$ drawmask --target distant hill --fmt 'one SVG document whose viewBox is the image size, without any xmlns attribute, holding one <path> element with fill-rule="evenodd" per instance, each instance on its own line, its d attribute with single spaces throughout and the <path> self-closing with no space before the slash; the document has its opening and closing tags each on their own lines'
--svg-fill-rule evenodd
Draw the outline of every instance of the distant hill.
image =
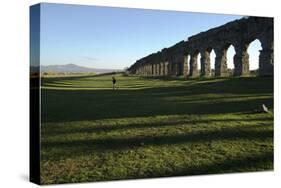
<svg viewBox="0 0 281 188">
<path fill-rule="evenodd" d="M 47 72 L 70 73 L 93 73 L 100 74 L 112 72 L 119 72 L 123 70 L 119 69 L 105 69 L 91 68 L 80 66 L 73 64 L 68 64 L 64 65 L 50 65 L 44 66 L 46 65 L 41 65 L 41 72 Z"/>
</svg>

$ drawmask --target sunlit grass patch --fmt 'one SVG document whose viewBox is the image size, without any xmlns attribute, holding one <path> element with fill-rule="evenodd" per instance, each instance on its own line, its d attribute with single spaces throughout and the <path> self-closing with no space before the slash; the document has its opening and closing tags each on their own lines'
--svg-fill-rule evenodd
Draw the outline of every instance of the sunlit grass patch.
<svg viewBox="0 0 281 188">
<path fill-rule="evenodd" d="M 42 97 L 41 158 L 42 183 L 56 183 L 138 178 L 219 173 L 273 170 L 273 113 L 255 113 L 263 103 L 273 112 L 273 82 L 272 78 L 249 77 L 245 78 L 202 78 L 194 79 L 159 77 L 144 77 L 116 75 L 119 90 L 112 91 L 111 75 L 74 78 L 43 78 Z"/>
</svg>

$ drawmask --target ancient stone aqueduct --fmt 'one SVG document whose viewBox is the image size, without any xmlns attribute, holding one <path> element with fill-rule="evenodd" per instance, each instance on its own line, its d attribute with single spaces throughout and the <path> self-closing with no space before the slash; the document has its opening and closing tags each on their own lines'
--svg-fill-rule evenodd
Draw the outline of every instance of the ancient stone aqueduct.
<svg viewBox="0 0 281 188">
<path fill-rule="evenodd" d="M 262 76 L 269 75 L 273 75 L 273 18 L 257 17 L 243 17 L 242 19 L 236 20 L 190 37 L 186 41 L 182 41 L 168 48 L 165 48 L 160 51 L 151 54 L 136 61 L 128 70 L 132 74 L 136 74 L 145 76 L 156 75 L 184 75 L 193 77 L 200 76 L 211 76 L 212 71 L 210 64 L 210 53 L 213 49 L 216 54 L 214 76 L 228 76 L 227 63 L 227 50 L 231 44 L 233 45 L 235 50 L 235 54 L 233 58 L 234 65 L 233 76 L 240 76 L 249 74 L 249 56 L 247 52 L 247 49 L 250 43 L 256 39 L 260 41 L 262 48 L 260 51 L 259 60 L 259 69 L 258 74 Z M 199 52 L 201 55 L 201 70 L 199 73 L 197 59 Z"/>
</svg>

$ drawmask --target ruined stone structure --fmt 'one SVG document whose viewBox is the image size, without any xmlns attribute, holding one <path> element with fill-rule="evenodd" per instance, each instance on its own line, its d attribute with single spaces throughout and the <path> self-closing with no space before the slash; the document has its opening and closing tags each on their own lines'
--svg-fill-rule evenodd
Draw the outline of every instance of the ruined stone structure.
<svg viewBox="0 0 281 188">
<path fill-rule="evenodd" d="M 230 22 L 224 25 L 209 30 L 190 37 L 186 41 L 182 41 L 170 47 L 149 55 L 136 61 L 129 69 L 129 73 L 147 76 L 154 75 L 184 75 L 193 77 L 200 76 L 211 76 L 210 53 L 213 49 L 216 55 L 215 62 L 215 76 L 228 76 L 226 54 L 230 45 L 233 45 L 235 49 L 234 61 L 234 75 L 237 76 L 245 75 L 249 74 L 249 56 L 247 52 L 247 48 L 251 42 L 257 39 L 261 42 L 262 50 L 260 50 L 259 61 L 259 75 L 263 76 L 268 75 L 273 75 L 273 18 L 257 17 L 244 17 L 244 18 Z M 198 63 L 201 63 L 201 72 L 198 71 Z M 197 62 L 199 52 L 201 55 L 201 59 Z"/>
</svg>

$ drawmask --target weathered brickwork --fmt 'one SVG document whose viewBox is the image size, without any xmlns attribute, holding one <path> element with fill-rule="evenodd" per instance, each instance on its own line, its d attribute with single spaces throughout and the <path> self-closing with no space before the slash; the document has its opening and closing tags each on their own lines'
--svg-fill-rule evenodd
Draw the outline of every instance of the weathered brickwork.
<svg viewBox="0 0 281 188">
<path fill-rule="evenodd" d="M 260 76 L 273 75 L 273 49 L 273 18 L 257 17 L 244 17 L 244 18 L 230 22 L 224 25 L 209 30 L 190 37 L 186 41 L 182 41 L 168 48 L 165 48 L 158 52 L 151 54 L 136 61 L 129 69 L 129 73 L 147 76 L 156 75 L 184 75 L 192 77 L 203 76 L 207 77 L 212 76 L 212 72 L 210 64 L 210 54 L 213 49 L 216 54 L 214 76 L 226 76 L 229 74 L 227 68 L 227 59 L 226 54 L 230 45 L 233 45 L 235 49 L 234 62 L 234 76 L 249 75 L 249 54 L 247 53 L 247 49 L 250 43 L 256 39 L 258 39 L 261 43 L 262 49 L 259 56 L 259 70 L 258 72 Z M 199 73 L 198 66 L 199 62 L 201 66 L 201 69 Z M 202 55 L 200 59 L 198 59 L 198 54 Z"/>
</svg>

